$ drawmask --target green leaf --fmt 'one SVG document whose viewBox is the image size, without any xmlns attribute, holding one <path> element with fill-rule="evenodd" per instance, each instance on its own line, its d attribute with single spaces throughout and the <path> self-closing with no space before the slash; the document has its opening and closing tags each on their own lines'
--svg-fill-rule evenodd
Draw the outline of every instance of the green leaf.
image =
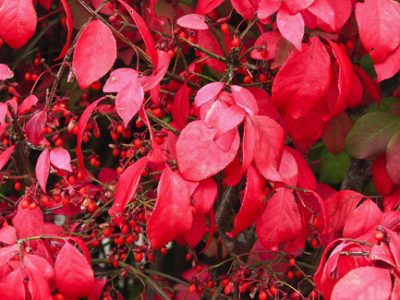
<svg viewBox="0 0 400 300">
<path fill-rule="evenodd" d="M 363 159 L 371 157 L 385 151 L 391 137 L 400 130 L 400 117 L 388 112 L 373 112 L 365 115 L 358 119 L 349 133 L 346 138 L 346 149 L 354 158 Z"/>
<path fill-rule="evenodd" d="M 343 152 L 337 155 L 335 155 L 327 151 L 323 151 L 325 152 L 321 158 L 320 169 L 320 181 L 330 185 L 340 184 L 343 180 L 347 174 L 350 162 L 350 159 L 347 153 Z"/>
</svg>

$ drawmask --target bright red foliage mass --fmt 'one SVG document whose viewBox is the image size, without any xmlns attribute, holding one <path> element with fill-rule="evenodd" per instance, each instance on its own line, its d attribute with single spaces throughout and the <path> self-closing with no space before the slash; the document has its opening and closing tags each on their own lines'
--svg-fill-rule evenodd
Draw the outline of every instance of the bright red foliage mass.
<svg viewBox="0 0 400 300">
<path fill-rule="evenodd" d="M 0 299 L 91 299 L 293 299 L 400 299 L 400 4 L 398 0 L 181 0 L 104 0 L 0 0 Z"/>
</svg>

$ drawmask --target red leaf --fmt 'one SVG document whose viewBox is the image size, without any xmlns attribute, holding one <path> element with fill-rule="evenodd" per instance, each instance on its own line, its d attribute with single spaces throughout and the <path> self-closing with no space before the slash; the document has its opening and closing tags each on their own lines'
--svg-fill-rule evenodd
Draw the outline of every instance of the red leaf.
<svg viewBox="0 0 400 300">
<path fill-rule="evenodd" d="M 45 126 L 46 122 L 47 116 L 46 112 L 44 110 L 42 111 L 37 111 L 29 120 L 25 125 L 25 130 L 28 140 L 35 145 L 41 144 L 40 143 L 44 134 L 43 135 L 43 130 Z"/>
<path fill-rule="evenodd" d="M 8 66 L 4 64 L 0 64 L 0 81 L 6 80 L 11 78 L 15 75 L 14 74 Z"/>
<path fill-rule="evenodd" d="M 263 47 L 267 48 L 265 50 L 261 49 L 256 49 L 252 50 L 250 54 L 251 58 L 261 60 L 270 60 L 275 58 L 276 56 L 276 51 L 278 42 L 282 39 L 282 35 L 279 32 L 275 31 L 268 31 L 260 35 L 254 43 L 254 47 Z M 267 55 L 265 55 L 265 51 L 267 51 Z M 260 9 L 258 10 L 259 14 L 260 14 Z"/>
<path fill-rule="evenodd" d="M 248 117 L 245 118 L 243 137 L 242 146 L 242 170 L 245 171 L 249 166 L 253 160 L 254 156 L 254 153 L 256 145 L 257 133 L 256 129 L 253 124 L 251 119 Z"/>
<path fill-rule="evenodd" d="M 206 103 L 215 101 L 218 95 L 222 90 L 224 87 L 224 82 L 212 82 L 201 87 L 198 91 L 195 97 L 194 102 L 197 107 L 199 107 Z"/>
<path fill-rule="evenodd" d="M 133 79 L 130 84 L 120 91 L 119 91 L 117 95 L 115 104 L 117 113 L 123 121 L 125 127 L 127 127 L 131 119 L 136 115 L 140 108 L 142 104 L 144 96 L 144 92 L 142 87 L 137 79 Z"/>
<path fill-rule="evenodd" d="M 400 156 L 400 133 L 396 133 L 390 140 L 388 146 L 387 144 L 386 157 L 386 167 L 387 173 L 394 184 L 400 184 L 400 166 L 399 162 Z"/>
<path fill-rule="evenodd" d="M 170 241 L 189 230 L 191 228 L 193 220 L 190 197 L 195 186 L 194 183 L 184 180 L 178 172 L 171 171 L 169 167 L 166 166 L 161 176 L 159 183 L 156 203 L 153 212 L 148 220 L 147 227 L 147 232 L 153 249 L 160 248 Z"/>
<path fill-rule="evenodd" d="M 240 160 L 238 156 L 235 156 L 234 160 L 223 170 L 224 175 L 223 184 L 231 187 L 235 186 L 239 183 L 243 176 L 245 170 L 242 168 Z"/>
<path fill-rule="evenodd" d="M 25 271 L 29 277 L 29 281 L 28 285 L 32 300 L 52 299 L 49 285 L 46 279 L 40 274 L 32 272 L 28 267 Z"/>
<path fill-rule="evenodd" d="M 66 17 L 67 37 L 65 44 L 61 52 L 57 58 L 54 60 L 57 60 L 63 58 L 66 54 L 70 46 L 71 42 L 72 35 L 73 31 L 73 21 L 71 11 L 69 6 L 67 0 L 61 0 L 61 3 L 63 7 Z"/>
<path fill-rule="evenodd" d="M 205 215 L 196 213 L 193 217 L 192 227 L 188 231 L 183 234 L 183 237 L 186 243 L 187 243 L 189 247 L 194 248 L 202 239 L 204 235 L 208 230 L 207 226 L 206 225 L 206 219 Z"/>
<path fill-rule="evenodd" d="M 222 134 L 227 132 L 232 129 L 237 127 L 243 120 L 245 116 L 245 111 L 238 106 L 235 105 L 229 106 L 223 102 L 217 101 L 212 104 L 207 113 L 204 121 L 209 128 L 215 128 L 215 136 L 214 140 L 218 139 Z"/>
<path fill-rule="evenodd" d="M 16 230 L 15 229 L 13 226 L 6 226 L 8 225 L 4 226 L 0 229 L 0 242 L 6 244 L 11 245 L 17 242 Z"/>
<path fill-rule="evenodd" d="M 280 174 L 278 173 L 278 169 L 283 152 L 284 140 L 284 132 L 280 125 L 270 118 L 265 116 L 253 116 L 253 124 L 256 129 L 256 140 L 254 154 L 254 160 L 258 170 L 267 180 L 280 180 Z"/>
<path fill-rule="evenodd" d="M 372 80 L 368 73 L 361 68 L 356 65 L 352 65 L 354 70 L 360 78 L 361 79 L 364 86 L 366 88 L 373 99 L 377 104 L 380 104 L 381 97 L 379 87 L 376 81 Z"/>
<path fill-rule="evenodd" d="M 25 267 L 27 268 L 34 274 L 36 273 L 41 275 L 43 277 L 48 281 L 52 281 L 54 278 L 54 272 L 53 268 L 48 261 L 44 258 L 40 256 L 29 254 L 24 254 L 23 262 Z"/>
<path fill-rule="evenodd" d="M 328 150 L 334 154 L 338 154 L 344 150 L 345 146 L 345 140 L 348 133 L 352 127 L 352 121 L 350 117 L 345 113 L 344 113 L 330 120 L 323 136 L 323 140 Z"/>
<path fill-rule="evenodd" d="M 49 11 L 51 7 L 52 1 L 53 0 L 38 0 L 38 3 L 44 8 Z"/>
<path fill-rule="evenodd" d="M 32 0 L 2 0 L 0 7 L 0 35 L 5 42 L 9 44 L 13 48 L 19 48 L 26 44 L 33 35 L 36 29 L 37 21 L 36 11 L 35 11 Z"/>
<path fill-rule="evenodd" d="M 205 17 L 204 15 L 196 14 L 189 14 L 181 17 L 177 20 L 177 24 L 182 27 L 194 30 L 206 30 L 208 29 L 208 25 L 205 21 Z"/>
<path fill-rule="evenodd" d="M 66 297 L 76 299 L 89 296 L 94 285 L 94 276 L 90 265 L 81 253 L 77 249 L 67 242 L 66 242 L 60 251 L 56 259 L 54 267 L 55 271 L 55 283 L 58 290 Z"/>
<path fill-rule="evenodd" d="M 378 225 L 381 223 L 382 213 L 376 204 L 369 199 L 367 199 L 350 214 L 345 224 L 343 231 L 343 236 L 347 238 L 362 240 L 374 239 L 373 234 Z"/>
<path fill-rule="evenodd" d="M 352 12 L 352 0 L 343 0 L 339 1 L 333 0 L 325 0 L 330 7 L 334 14 L 334 18 L 333 22 L 327 24 L 327 23 L 320 19 L 317 19 L 317 26 L 326 32 L 336 32 L 340 30 L 344 26 L 348 20 Z"/>
<path fill-rule="evenodd" d="M 160 82 L 164 77 L 168 69 L 170 61 L 170 57 L 168 56 L 167 52 L 158 50 L 160 51 L 157 51 L 158 57 L 158 68 L 153 70 L 153 73 L 149 76 L 143 76 L 139 78 L 140 82 L 141 83 L 144 90 L 145 91 L 149 91 L 155 88 Z"/>
<path fill-rule="evenodd" d="M 96 278 L 95 281 L 93 289 L 88 299 L 89 300 L 97 300 L 101 298 L 101 295 L 105 285 L 106 285 L 107 281 L 107 279 L 105 278 Z"/>
<path fill-rule="evenodd" d="M 287 8 L 291 14 L 295 14 L 304 9 L 308 7 L 314 3 L 320 1 L 318 0 L 285 0 L 285 4 Z"/>
<path fill-rule="evenodd" d="M 91 115 L 96 108 L 99 102 L 105 99 L 103 97 L 95 101 L 85 108 L 85 109 L 81 115 L 78 124 L 77 140 L 76 151 L 76 155 L 80 169 L 86 172 L 86 170 L 84 162 L 84 157 L 82 153 L 82 144 L 83 134 Z"/>
<path fill-rule="evenodd" d="M 335 116 L 341 114 L 345 109 L 350 98 L 352 94 L 354 83 L 354 75 L 352 64 L 346 53 L 343 48 L 338 45 L 334 43 L 329 41 L 329 45 L 331 46 L 331 50 L 337 62 L 338 66 L 338 87 L 337 85 L 338 94 L 334 104 L 331 108 L 329 106 L 331 115 Z"/>
<path fill-rule="evenodd" d="M 59 169 L 61 169 L 67 171 L 72 172 L 71 163 L 70 165 L 71 159 L 69 152 L 63 148 L 55 148 L 51 150 L 50 155 L 50 161 L 53 166 Z"/>
<path fill-rule="evenodd" d="M 294 45 L 298 50 L 302 50 L 302 40 L 304 33 L 304 21 L 302 16 L 300 13 L 292 14 L 284 7 L 281 7 L 277 14 L 277 25 L 282 36 Z"/>
<path fill-rule="evenodd" d="M 268 188 L 264 189 L 266 184 L 266 180 L 260 175 L 256 168 L 251 165 L 247 170 L 246 180 L 246 186 L 240 210 L 236 216 L 234 222 L 234 228 L 230 234 L 233 237 L 253 224 L 260 216 L 263 212 L 267 203 L 266 199 L 269 191 Z"/>
<path fill-rule="evenodd" d="M 375 70 L 377 74 L 377 81 L 380 82 L 386 79 L 393 77 L 400 69 L 400 45 L 393 53 L 388 56 L 386 60 L 374 64 Z"/>
<path fill-rule="evenodd" d="M 139 32 L 142 37 L 144 42 L 146 46 L 147 52 L 150 56 L 153 66 L 154 70 L 158 69 L 159 62 L 158 55 L 153 38 L 152 37 L 151 33 L 146 24 L 138 13 L 131 7 L 123 1 L 122 0 L 118 0 L 118 1 L 125 9 L 129 14 L 136 25 Z"/>
<path fill-rule="evenodd" d="M 247 113 L 251 115 L 258 114 L 258 107 L 257 102 L 255 98 L 251 92 L 247 89 L 236 85 L 231 85 L 230 87 L 231 89 L 232 95 L 236 104 L 240 107 L 244 109 Z"/>
<path fill-rule="evenodd" d="M 22 300 L 26 299 L 25 296 L 24 277 L 23 272 L 21 268 L 18 268 L 11 272 L 10 272 L 2 283 L 0 283 L 0 294 L 3 299 L 16 300 Z"/>
<path fill-rule="evenodd" d="M 216 174 L 225 168 L 235 157 L 240 143 L 240 139 L 236 129 L 234 129 L 234 137 L 229 148 L 225 151 L 216 143 L 219 141 L 214 141 L 215 134 L 215 130 L 207 127 L 204 121 L 198 120 L 190 123 L 183 129 L 178 139 L 176 146 L 176 150 L 178 165 L 180 171 L 185 179 L 189 180 L 198 181 L 205 179 Z M 230 132 L 228 132 L 222 136 L 230 135 Z"/>
<path fill-rule="evenodd" d="M 38 101 L 38 98 L 34 95 L 29 95 L 28 97 L 24 99 L 22 103 L 19 105 L 18 110 L 18 114 L 21 115 L 31 110 L 33 106 L 35 106 Z"/>
<path fill-rule="evenodd" d="M 7 263 L 18 253 L 17 244 L 13 244 L 15 245 L 3 247 L 0 248 L 0 267 L 4 266 Z"/>
<path fill-rule="evenodd" d="M 297 186 L 298 172 L 298 167 L 296 161 L 294 157 L 290 151 L 288 151 L 288 147 L 285 147 L 283 152 L 278 171 L 280 176 L 279 181 L 286 184 L 290 186 Z"/>
<path fill-rule="evenodd" d="M 10 158 L 14 150 L 15 146 L 15 145 L 9 147 L 0 154 L 0 170 L 6 165 Z"/>
<path fill-rule="evenodd" d="M 363 197 L 364 196 L 354 191 L 346 190 L 342 190 L 333 195 L 326 200 L 327 218 L 329 223 L 326 230 L 328 242 L 340 236 L 340 232 L 343 228 L 350 215 L 356 207 Z"/>
<path fill-rule="evenodd" d="M 176 124 L 177 128 L 181 130 L 186 126 L 190 108 L 188 89 L 186 82 L 177 90 L 177 91 L 174 98 L 172 106 L 172 110 L 171 113 L 175 124 Z"/>
<path fill-rule="evenodd" d="M 335 286 L 332 292 L 331 299 L 340 300 L 346 300 L 352 298 L 367 300 L 385 299 L 389 299 L 391 293 L 392 285 L 390 273 L 390 269 L 385 269 L 369 266 L 357 268 L 352 270 L 343 277 L 339 281 Z"/>
<path fill-rule="evenodd" d="M 211 177 L 204 180 L 200 181 L 192 196 L 193 200 L 194 207 L 196 208 L 196 212 L 203 214 L 207 214 L 213 207 L 213 205 L 217 197 L 218 192 L 218 188 L 216 183 L 214 179 Z"/>
<path fill-rule="evenodd" d="M 364 47 L 369 53 L 374 63 L 385 61 L 384 60 L 400 46 L 400 4 L 392 0 L 367 0 L 363 3 L 356 3 L 355 13 L 359 31 L 360 39 Z M 371 12 L 375 12 L 372 15 Z"/>
<path fill-rule="evenodd" d="M 315 176 L 313 172 L 308 163 L 301 153 L 300 153 L 294 149 L 287 147 L 284 149 L 289 152 L 294 158 L 295 159 L 298 171 L 298 177 L 297 175 L 298 185 L 299 187 L 304 189 L 311 190 L 315 190 L 317 185 Z"/>
<path fill-rule="evenodd" d="M 293 53 L 284 64 L 278 73 L 273 83 L 272 90 L 272 99 L 275 105 L 287 115 L 296 119 L 305 115 L 319 104 L 327 93 L 331 82 L 330 60 L 328 52 L 318 38 L 312 38 L 309 44 L 304 46 L 301 52 Z"/>
<path fill-rule="evenodd" d="M 17 209 L 17 213 L 12 220 L 12 222 L 16 230 L 18 238 L 23 238 L 41 235 L 42 233 L 44 223 L 43 214 L 42 210 L 38 207 L 31 209 L 23 209 L 20 204 Z"/>
<path fill-rule="evenodd" d="M 231 3 L 233 7 L 244 19 L 249 20 L 253 18 L 255 14 L 258 7 L 258 1 L 254 0 L 231 0 Z"/>
<path fill-rule="evenodd" d="M 200 14 L 205 15 L 207 14 L 213 10 L 220 5 L 223 1 L 224 0 L 199 0 L 198 2 L 197 0 L 196 12 Z"/>
<path fill-rule="evenodd" d="M 115 195 L 113 204 L 108 213 L 112 216 L 116 218 L 120 218 L 127 204 L 131 200 L 135 193 L 142 174 L 147 165 L 148 161 L 146 157 L 143 157 L 127 168 L 121 175 L 117 182 Z"/>
<path fill-rule="evenodd" d="M 198 45 L 211 52 L 221 56 L 225 56 L 224 55 L 221 49 L 220 45 L 215 38 L 211 33 L 209 30 L 201 30 L 203 31 L 198 31 L 197 36 L 197 41 Z M 210 57 L 201 51 L 199 54 L 201 60 L 204 60 L 208 67 L 218 72 L 224 72 L 226 68 L 226 64 L 220 61 Z"/>
<path fill-rule="evenodd" d="M 279 0 L 260 0 L 258 4 L 258 17 L 261 19 L 265 19 L 269 17 L 278 10 L 281 6 L 282 2 Z"/>
<path fill-rule="evenodd" d="M 45 193 L 46 191 L 46 185 L 50 170 L 50 153 L 49 149 L 46 148 L 40 155 L 37 161 L 35 171 L 36 177 L 40 186 Z"/>
<path fill-rule="evenodd" d="M 375 187 L 378 193 L 384 195 L 389 195 L 391 192 L 393 188 L 393 183 L 388 173 L 387 168 L 386 156 L 384 152 L 376 158 L 372 164 L 371 169 L 372 176 L 374 184 Z"/>
<path fill-rule="evenodd" d="M 94 82 L 98 80 L 108 72 L 115 62 L 116 56 L 116 41 L 110 29 L 100 20 L 94 20 L 87 25 L 82 32 L 76 44 L 72 64 L 79 86 L 83 89 L 87 88 Z"/>
<path fill-rule="evenodd" d="M 302 226 L 300 215 L 295 199 L 291 191 L 287 189 L 281 189 L 274 194 L 268 201 L 267 205 L 262 215 L 258 219 L 256 225 L 256 229 L 259 240 L 264 247 L 268 250 L 277 251 L 280 245 L 293 241 L 301 234 Z"/>
<path fill-rule="evenodd" d="M 330 5 L 330 4 L 328 0 L 316 0 L 307 10 L 309 11 L 314 15 L 325 23 L 331 25 L 335 25 L 335 13 Z"/>
</svg>

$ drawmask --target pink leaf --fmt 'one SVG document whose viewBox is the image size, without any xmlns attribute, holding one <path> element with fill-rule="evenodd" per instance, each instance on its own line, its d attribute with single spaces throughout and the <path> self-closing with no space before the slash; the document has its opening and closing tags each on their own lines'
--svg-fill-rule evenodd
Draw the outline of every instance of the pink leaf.
<svg viewBox="0 0 400 300">
<path fill-rule="evenodd" d="M 205 17 L 204 15 L 196 14 L 189 14 L 181 17 L 177 20 L 177 24 L 182 27 L 194 30 L 207 30 L 208 26 L 205 21 Z"/>
<path fill-rule="evenodd" d="M 231 85 L 230 87 L 231 89 L 232 95 L 236 104 L 240 107 L 244 109 L 247 113 L 251 115 L 258 114 L 258 107 L 257 102 L 255 98 L 251 92 L 247 89 L 236 85 Z"/>
<path fill-rule="evenodd" d="M 247 170 L 246 180 L 246 186 L 240 210 L 236 216 L 234 222 L 234 227 L 231 234 L 233 236 L 244 230 L 253 224 L 263 212 L 265 208 L 267 201 L 266 202 L 269 190 L 266 187 L 265 189 L 266 181 L 259 173 L 255 167 L 250 166 Z"/>
<path fill-rule="evenodd" d="M 314 3 L 318 1 L 319 0 L 285 0 L 285 2 L 284 2 L 287 8 L 291 14 L 295 14 L 304 9 L 308 7 Z"/>
<path fill-rule="evenodd" d="M 214 141 L 221 136 L 221 134 L 225 133 L 230 130 L 237 127 L 243 120 L 245 116 L 245 111 L 240 108 L 240 107 L 235 105 L 229 106 L 224 103 L 220 101 L 217 101 L 213 103 L 208 111 L 204 121 L 209 128 L 215 128 L 215 136 Z"/>
<path fill-rule="evenodd" d="M 316 0 L 309 8 L 308 6 L 308 11 L 309 11 L 325 23 L 335 25 L 335 13 L 330 5 L 329 1 L 327 0 Z"/>
<path fill-rule="evenodd" d="M 254 158 L 255 164 L 260 173 L 268 180 L 279 180 L 280 176 L 278 172 L 278 168 L 280 163 L 283 152 L 284 140 L 284 132 L 281 126 L 269 117 L 263 116 L 253 116 L 253 124 L 256 129 L 256 140 L 254 154 Z"/>
<path fill-rule="evenodd" d="M 69 152 L 63 148 L 55 148 L 51 150 L 50 155 L 50 161 L 53 166 L 59 169 L 61 169 L 67 171 L 72 172 L 71 163 L 70 165 L 71 159 Z"/>
<path fill-rule="evenodd" d="M 37 21 L 37 17 L 32 0 L 2 0 L 0 7 L 0 35 L 4 40 L 7 43 L 13 48 L 19 48 L 26 44 L 33 35 L 36 29 Z"/>
<path fill-rule="evenodd" d="M 33 106 L 35 106 L 38 101 L 38 98 L 34 95 L 29 95 L 28 97 L 24 99 L 22 103 L 19 105 L 18 110 L 18 114 L 21 115 L 31 110 Z"/>
<path fill-rule="evenodd" d="M 302 51 L 291 55 L 279 71 L 274 81 L 272 88 L 272 99 L 275 105 L 286 114 L 295 119 L 299 118 L 305 115 L 309 112 L 321 102 L 328 91 L 331 80 L 330 60 L 328 52 L 318 38 L 312 38 L 309 44 L 304 46 Z"/>
<path fill-rule="evenodd" d="M 13 226 L 5 225 L 7 226 L 3 226 L 0 230 L 0 242 L 6 244 L 11 245 L 17 242 L 16 230 L 15 229 Z"/>
<path fill-rule="evenodd" d="M 10 158 L 14 150 L 15 146 L 15 145 L 9 147 L 0 154 L 0 170 L 6 165 Z"/>
<path fill-rule="evenodd" d="M 25 296 L 24 277 L 25 277 L 21 268 L 17 268 L 8 274 L 4 281 L 0 284 L 0 295 L 1 295 L 3 299 L 16 300 L 22 300 L 26 299 Z"/>
<path fill-rule="evenodd" d="M 50 153 L 49 149 L 46 148 L 40 155 L 37 161 L 35 171 L 36 177 L 40 186 L 45 193 L 46 191 L 46 185 L 50 170 Z"/>
<path fill-rule="evenodd" d="M 159 61 L 157 52 L 154 41 L 152 37 L 151 33 L 147 26 L 147 25 L 141 17 L 135 10 L 122 0 L 118 0 L 118 1 L 125 9 L 129 14 L 136 25 L 139 32 L 142 37 L 144 42 L 146 46 L 147 52 L 149 54 L 152 61 L 153 67 L 156 71 L 158 69 Z"/>
<path fill-rule="evenodd" d="M 161 176 L 159 183 L 156 203 L 153 212 L 148 220 L 147 227 L 147 232 L 153 249 L 160 248 L 170 241 L 187 231 L 191 228 L 193 220 L 192 212 L 190 206 L 190 196 L 193 190 L 194 183 L 184 180 L 178 172 L 171 171 L 169 167 L 166 166 Z"/>
<path fill-rule="evenodd" d="M 200 181 L 196 189 L 193 193 L 192 197 L 194 206 L 197 212 L 201 214 L 207 214 L 211 210 L 216 199 L 217 199 L 218 189 L 217 185 L 214 179 L 211 177 L 204 180 Z"/>
<path fill-rule="evenodd" d="M 177 128 L 181 130 L 186 126 L 190 108 L 188 89 L 186 82 L 177 90 L 177 91 L 174 98 L 172 106 L 172 110 L 171 113 L 175 124 L 176 124 Z"/>
<path fill-rule="evenodd" d="M 199 181 L 207 178 L 216 174 L 225 168 L 234 158 L 237 152 L 240 143 L 238 134 L 236 128 L 234 131 L 234 138 L 226 151 L 222 150 L 214 140 L 215 134 L 215 130 L 207 127 L 204 121 L 198 120 L 190 123 L 183 129 L 178 139 L 176 146 L 176 151 L 179 170 L 180 170 L 184 178 L 188 180 Z M 225 134 L 225 136 L 229 135 L 229 132 Z"/>
<path fill-rule="evenodd" d="M 148 161 L 146 157 L 143 157 L 130 166 L 122 173 L 117 182 L 115 196 L 113 204 L 108 213 L 112 216 L 116 218 L 120 218 L 124 209 L 135 193 L 142 174 L 147 165 Z"/>
<path fill-rule="evenodd" d="M 256 225 L 256 229 L 259 240 L 264 247 L 268 250 L 277 251 L 280 245 L 293 241 L 301 234 L 302 226 L 299 211 L 293 195 L 291 191 L 287 189 L 281 189 L 274 194 L 268 201 L 267 205 L 262 215 L 258 219 Z"/>
<path fill-rule="evenodd" d="M 0 248 L 0 267 L 4 266 L 7 263 L 18 253 L 17 244 L 13 244 L 15 245 L 3 247 Z"/>
<path fill-rule="evenodd" d="M 47 117 L 46 111 L 42 110 L 44 111 L 37 111 L 29 120 L 25 125 L 25 130 L 28 140 L 35 145 L 38 145 L 41 141 L 43 137 L 43 129 L 44 129 Z"/>
<path fill-rule="evenodd" d="M 16 230 L 18 238 L 23 238 L 30 237 L 42 234 L 43 227 L 44 223 L 43 214 L 42 210 L 38 207 L 31 209 L 23 209 L 20 204 L 17 209 L 17 213 L 12 220 L 12 222 Z"/>
<path fill-rule="evenodd" d="M 279 30 L 283 37 L 293 44 L 300 51 L 302 47 L 302 40 L 304 33 L 304 21 L 302 15 L 299 13 L 294 14 L 290 14 L 284 6 L 277 12 L 277 23 Z"/>
<path fill-rule="evenodd" d="M 315 190 L 317 185 L 315 176 L 309 164 L 301 153 L 294 149 L 286 146 L 285 150 L 289 152 L 294 158 L 295 159 L 298 171 L 298 186 L 301 188 L 309 190 Z"/>
<path fill-rule="evenodd" d="M 139 78 L 140 82 L 141 83 L 144 90 L 145 91 L 149 91 L 155 88 L 160 82 L 164 77 L 168 69 L 170 61 L 170 57 L 168 56 L 167 52 L 159 50 L 158 52 L 157 50 L 158 60 L 158 67 L 152 71 L 154 72 L 149 76 L 143 76 Z"/>
<path fill-rule="evenodd" d="M 343 277 L 339 281 L 335 286 L 332 292 L 331 299 L 340 300 L 346 300 L 352 298 L 367 300 L 385 299 L 389 299 L 392 287 L 392 283 L 389 269 L 385 269 L 369 266 L 357 268 L 352 270 Z"/>
<path fill-rule="evenodd" d="M 120 68 L 112 71 L 109 76 L 103 87 L 103 92 L 107 93 L 118 92 L 125 88 L 127 86 L 129 86 L 131 82 L 138 79 L 138 71 L 135 70 L 130 68 Z"/>
<path fill-rule="evenodd" d="M 100 20 L 94 20 L 89 23 L 82 32 L 75 47 L 72 65 L 79 85 L 82 89 L 86 89 L 94 82 L 98 80 L 108 72 L 115 62 L 116 56 L 116 41 L 110 29 Z"/>
<path fill-rule="evenodd" d="M 212 82 L 201 87 L 196 94 L 194 102 L 197 107 L 199 107 L 206 103 L 215 101 L 218 95 L 222 90 L 224 87 L 224 82 Z"/>
<path fill-rule="evenodd" d="M 90 265 L 81 253 L 77 249 L 67 242 L 66 242 L 60 251 L 56 259 L 54 267 L 55 271 L 55 283 L 57 288 L 64 296 L 75 299 L 89 296 L 94 286 L 94 276 Z"/>
<path fill-rule="evenodd" d="M 400 46 L 400 22 L 398 21 L 400 18 L 400 4 L 392 0 L 367 0 L 363 3 L 357 3 L 356 6 L 355 13 L 359 31 L 360 39 L 364 47 L 369 53 L 374 63 L 385 61 L 384 60 Z M 372 15 L 371 12 L 375 12 Z"/>
<path fill-rule="evenodd" d="M 123 121 L 125 127 L 127 127 L 131 119 L 136 115 L 140 108 L 142 104 L 144 96 L 144 92 L 142 87 L 139 82 L 137 78 L 132 80 L 130 84 L 118 92 L 115 103 L 117 113 Z"/>
<path fill-rule="evenodd" d="M 6 80 L 11 78 L 15 75 L 14 74 L 8 66 L 4 64 L 0 64 L 0 81 Z"/>
</svg>

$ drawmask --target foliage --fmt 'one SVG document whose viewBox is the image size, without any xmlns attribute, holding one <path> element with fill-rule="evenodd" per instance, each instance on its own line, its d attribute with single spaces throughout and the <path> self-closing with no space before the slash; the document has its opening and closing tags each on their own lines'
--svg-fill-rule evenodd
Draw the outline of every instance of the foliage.
<svg viewBox="0 0 400 300">
<path fill-rule="evenodd" d="M 400 299 L 400 100 L 400 3 L 395 0 L 225 0 L 172 1 L 164 0 L 37 0 L 0 0 L 0 228 L 0 299 L 254 299 Z"/>
</svg>

